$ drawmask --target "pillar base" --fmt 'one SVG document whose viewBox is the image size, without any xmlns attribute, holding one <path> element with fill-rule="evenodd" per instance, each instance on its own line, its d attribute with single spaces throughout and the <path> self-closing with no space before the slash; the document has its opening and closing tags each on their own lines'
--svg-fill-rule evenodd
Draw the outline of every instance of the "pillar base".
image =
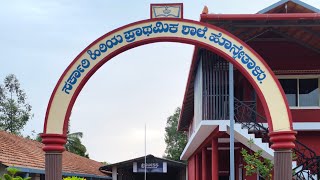
<svg viewBox="0 0 320 180">
<path fill-rule="evenodd" d="M 45 154 L 45 179 L 48 180 L 61 180 L 62 178 L 62 153 L 65 149 L 64 146 L 66 143 L 66 139 L 67 139 L 65 135 L 55 134 L 42 134 L 41 136 L 43 145 L 45 146 L 42 148 L 46 153 Z"/>
</svg>

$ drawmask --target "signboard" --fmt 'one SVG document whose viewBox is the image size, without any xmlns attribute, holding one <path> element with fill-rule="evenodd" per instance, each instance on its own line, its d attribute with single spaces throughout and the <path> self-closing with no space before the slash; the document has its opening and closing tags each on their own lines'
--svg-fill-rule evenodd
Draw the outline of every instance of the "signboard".
<svg viewBox="0 0 320 180">
<path fill-rule="evenodd" d="M 146 165 L 146 169 L 147 173 L 167 173 L 167 162 L 147 162 Z M 133 172 L 136 173 L 144 173 L 145 171 L 145 163 L 143 162 L 133 162 Z"/>
<path fill-rule="evenodd" d="M 181 3 L 171 3 L 169 4 L 151 4 L 150 15 L 150 17 L 151 19 L 156 18 L 183 18 L 183 4 Z"/>
</svg>

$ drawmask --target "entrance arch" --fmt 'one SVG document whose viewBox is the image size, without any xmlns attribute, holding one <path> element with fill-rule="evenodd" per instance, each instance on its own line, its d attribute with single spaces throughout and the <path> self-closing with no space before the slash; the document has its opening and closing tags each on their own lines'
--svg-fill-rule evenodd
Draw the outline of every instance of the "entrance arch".
<svg viewBox="0 0 320 180">
<path fill-rule="evenodd" d="M 151 19 L 140 21 L 121 27 L 102 36 L 92 43 L 77 56 L 66 69 L 57 83 L 50 98 L 45 118 L 44 131 L 42 135 L 44 145 L 43 149 L 49 155 L 46 155 L 46 179 L 51 180 L 51 177 L 59 177 L 55 175 L 57 170 L 51 172 L 49 166 L 60 162 L 55 155 L 59 155 L 64 149 L 69 118 L 73 105 L 82 89 L 91 76 L 105 63 L 115 56 L 125 51 L 135 47 L 151 43 L 162 42 L 176 42 L 195 45 L 205 48 L 216 53 L 234 65 L 250 82 L 253 86 L 262 102 L 266 115 L 270 131 L 270 139 L 273 143 L 272 148 L 276 150 L 281 149 L 290 149 L 294 147 L 295 133 L 292 128 L 291 114 L 283 91 L 277 79 L 265 61 L 253 50 L 245 43 L 228 32 L 215 26 L 190 20 L 182 19 L 163 18 L 159 19 Z M 52 152 L 56 154 L 49 154 Z"/>
</svg>

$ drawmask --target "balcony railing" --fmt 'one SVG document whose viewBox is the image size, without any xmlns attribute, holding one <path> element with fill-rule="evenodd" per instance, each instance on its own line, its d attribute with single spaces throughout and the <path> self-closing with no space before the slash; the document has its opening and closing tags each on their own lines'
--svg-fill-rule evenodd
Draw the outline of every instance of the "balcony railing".
<svg viewBox="0 0 320 180">
<path fill-rule="evenodd" d="M 244 101 L 240 101 L 235 98 L 234 108 L 235 110 L 235 122 L 240 123 L 252 133 L 260 137 L 266 142 L 267 141 L 270 145 L 269 139 L 269 135 L 268 137 L 269 129 L 263 124 L 267 124 L 267 119 L 256 112 L 256 106 L 255 102 L 250 101 L 248 102 Z M 293 175 L 296 179 L 307 180 L 315 180 L 315 174 L 319 179 L 320 175 L 320 157 L 311 149 L 302 143 L 295 139 L 295 147 L 293 150 L 293 154 L 294 158 L 293 160 L 297 162 L 297 167 L 293 169 L 294 174 Z"/>
</svg>

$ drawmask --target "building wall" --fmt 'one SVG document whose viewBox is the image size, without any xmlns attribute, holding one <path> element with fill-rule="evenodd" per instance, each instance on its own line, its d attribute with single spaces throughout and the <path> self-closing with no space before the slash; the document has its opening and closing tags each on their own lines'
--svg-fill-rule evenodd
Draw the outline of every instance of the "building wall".
<svg viewBox="0 0 320 180">
<path fill-rule="evenodd" d="M 318 156 L 320 155 L 320 143 L 318 143 L 319 141 L 320 132 L 301 132 L 297 134 L 297 138 L 300 142 L 304 144 L 309 148 L 314 151 L 315 151 Z"/>
<path fill-rule="evenodd" d="M 186 180 L 186 169 L 181 169 L 183 170 L 180 170 L 178 174 L 178 178 L 176 179 L 182 180 Z"/>
<path fill-rule="evenodd" d="M 30 174 L 29 177 L 31 177 L 31 180 L 40 180 L 40 174 Z"/>
<path fill-rule="evenodd" d="M 194 125 L 193 129 L 196 129 L 200 122 L 201 122 L 202 118 L 202 98 L 203 94 L 202 83 L 203 80 L 202 75 L 202 60 L 200 60 L 197 70 L 197 71 L 194 84 L 194 116 L 193 123 L 194 121 L 193 127 Z"/>
<path fill-rule="evenodd" d="M 282 41 L 274 42 L 265 42 L 267 41 L 261 42 L 253 41 L 248 43 L 251 47 L 260 54 L 271 68 L 273 70 L 308 70 L 317 69 L 319 66 L 319 54 L 307 48 L 296 43 Z M 276 47 L 275 45 L 276 42 Z"/>
<path fill-rule="evenodd" d="M 297 109 L 291 109 L 292 118 L 293 122 L 320 122 L 320 109 L 311 109 L 313 108 L 308 109 L 304 107 L 305 108 Z M 265 117 L 265 113 L 261 102 L 260 99 L 257 99 L 257 112 Z"/>
<path fill-rule="evenodd" d="M 291 109 L 291 111 L 294 123 L 295 122 L 320 122 L 320 109 Z M 319 126 L 318 128 L 320 128 Z"/>
<path fill-rule="evenodd" d="M 300 108 L 295 109 L 291 108 L 291 110 L 292 118 L 293 122 L 320 122 L 320 109 L 311 108 L 309 109 L 305 107 L 298 109 Z M 257 100 L 257 112 L 265 117 L 265 114 L 264 109 L 261 102 L 259 98 Z"/>
<path fill-rule="evenodd" d="M 275 42 L 257 42 L 253 41 L 248 44 L 262 56 L 267 63 L 271 68 L 273 70 L 308 70 L 319 69 L 320 65 L 319 61 L 320 55 L 314 51 L 296 43 L 288 42 L 284 41 L 276 42 L 278 44 L 275 47 L 274 44 Z M 320 109 L 307 109 L 291 109 L 293 121 L 296 122 L 320 122 Z M 260 101 L 258 101 L 258 112 L 263 114 L 263 108 Z"/>
<path fill-rule="evenodd" d="M 2 164 L 0 164 L 0 177 L 2 177 L 4 173 L 7 173 L 6 168 L 7 167 Z"/>
<path fill-rule="evenodd" d="M 300 109 L 291 109 L 292 118 L 293 122 L 320 122 L 320 109 L 310 109 L 302 108 Z M 260 100 L 258 98 L 257 103 L 257 112 L 262 115 L 265 116 L 264 110 L 262 104 Z M 320 128 L 320 127 L 318 127 L 316 128 Z"/>
</svg>

